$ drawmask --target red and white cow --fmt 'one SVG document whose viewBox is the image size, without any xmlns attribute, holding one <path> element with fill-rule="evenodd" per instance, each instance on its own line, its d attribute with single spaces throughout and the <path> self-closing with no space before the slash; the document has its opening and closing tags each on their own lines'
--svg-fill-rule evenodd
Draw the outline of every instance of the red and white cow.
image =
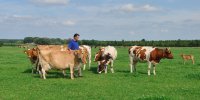
<svg viewBox="0 0 200 100">
<path fill-rule="evenodd" d="M 88 60 L 89 64 L 89 68 L 90 70 L 91 62 L 91 47 L 87 45 L 83 45 L 79 46 L 79 50 L 80 48 L 83 52 L 84 50 L 84 57 L 85 55 L 87 60 Z M 87 61 L 86 62 L 83 62 L 83 70 L 85 70 L 86 65 Z"/>
<path fill-rule="evenodd" d="M 35 70 L 37 65 L 36 62 L 37 63 L 38 56 L 36 48 L 31 48 L 33 49 L 28 49 L 24 51 L 25 55 L 26 53 L 28 57 L 31 62 L 32 66 L 32 74 L 34 72 L 34 68 Z M 34 65 L 35 63 L 36 65 Z"/>
<path fill-rule="evenodd" d="M 153 71 L 154 75 L 156 75 L 155 68 L 156 70 L 156 66 L 155 65 L 159 63 L 162 58 L 173 59 L 173 56 L 169 48 L 161 49 L 155 47 L 141 46 L 131 46 L 128 51 L 129 52 L 130 64 L 130 70 L 131 74 L 133 71 L 133 67 L 135 72 L 136 70 L 136 65 L 138 61 L 144 61 L 148 62 L 148 75 L 150 75 L 151 64 L 152 65 L 153 63 L 153 69 L 154 67 Z"/>
<path fill-rule="evenodd" d="M 107 73 L 107 65 L 109 64 L 111 68 L 110 68 L 112 73 L 114 73 L 114 71 L 113 67 L 114 61 L 117 57 L 117 49 L 116 51 L 115 47 L 111 46 L 107 46 L 105 47 L 101 47 L 97 53 L 96 53 L 94 61 L 98 61 L 98 65 L 97 72 L 100 73 L 105 70 L 105 73 Z"/>
</svg>

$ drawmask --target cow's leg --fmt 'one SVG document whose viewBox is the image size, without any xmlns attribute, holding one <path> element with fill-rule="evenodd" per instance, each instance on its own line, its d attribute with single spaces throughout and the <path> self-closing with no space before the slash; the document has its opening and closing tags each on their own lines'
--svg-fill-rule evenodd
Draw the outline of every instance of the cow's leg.
<svg viewBox="0 0 200 100">
<path fill-rule="evenodd" d="M 40 66 L 39 65 L 38 69 L 40 77 L 43 78 L 42 73 L 42 67 Z"/>
<path fill-rule="evenodd" d="M 43 79 L 47 79 L 46 78 L 45 74 L 47 73 L 45 71 L 42 67 L 42 75 Z"/>
<path fill-rule="evenodd" d="M 133 61 L 133 64 L 134 72 L 136 72 L 136 67 L 137 61 Z"/>
<path fill-rule="evenodd" d="M 151 62 L 148 62 L 148 75 L 150 75 L 151 66 Z"/>
<path fill-rule="evenodd" d="M 73 65 L 70 65 L 70 73 L 71 79 L 74 79 L 74 70 Z"/>
<path fill-rule="evenodd" d="M 66 74 L 65 70 L 62 70 L 62 72 L 65 78 Z"/>
<path fill-rule="evenodd" d="M 114 72 L 113 66 L 114 62 L 112 59 L 110 63 L 111 69 L 111 73 L 115 73 Z"/>
<path fill-rule="evenodd" d="M 91 66 L 91 58 L 90 56 L 88 63 L 89 61 L 89 70 Z"/>
<path fill-rule="evenodd" d="M 192 62 L 194 66 L 194 59 L 192 59 Z"/>
<path fill-rule="evenodd" d="M 133 71 L 133 57 L 129 56 L 130 60 L 130 73 L 134 72 Z"/>
<path fill-rule="evenodd" d="M 39 64 L 40 66 L 39 62 L 39 58 L 38 60 L 37 58 L 35 66 L 36 74 L 38 74 L 39 70 Z"/>
<path fill-rule="evenodd" d="M 105 66 L 105 75 L 107 73 L 107 69 L 108 65 L 107 64 L 103 66 Z"/>
<path fill-rule="evenodd" d="M 82 71 L 80 65 L 78 68 L 78 76 L 81 77 L 82 75 Z"/>
<path fill-rule="evenodd" d="M 153 64 L 153 72 L 155 76 L 156 74 L 156 66 L 157 65 Z"/>
<path fill-rule="evenodd" d="M 32 64 L 32 74 L 34 74 L 34 64 Z"/>
<path fill-rule="evenodd" d="M 97 73 L 100 73 L 98 72 L 99 70 L 100 61 L 98 61 Z"/>
<path fill-rule="evenodd" d="M 85 70 L 86 64 L 83 65 L 83 70 Z"/>
</svg>

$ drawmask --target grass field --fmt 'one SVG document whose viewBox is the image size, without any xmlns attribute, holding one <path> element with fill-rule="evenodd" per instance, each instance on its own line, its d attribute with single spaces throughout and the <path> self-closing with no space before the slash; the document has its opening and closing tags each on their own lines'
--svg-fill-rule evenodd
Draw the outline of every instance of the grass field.
<svg viewBox="0 0 200 100">
<path fill-rule="evenodd" d="M 127 53 L 127 48 L 117 48 L 118 52 L 118 57 L 114 64 L 115 73 L 113 75 L 109 70 L 107 74 L 96 74 L 96 63 L 93 62 L 91 70 L 87 69 L 88 70 L 83 71 L 83 77 L 79 77 L 72 81 L 69 76 L 69 70 L 67 70 L 67 77 L 63 77 L 60 71 L 50 71 L 47 76 L 47 80 L 40 79 L 39 74 L 31 74 L 30 63 L 26 56 L 23 52 L 23 49 L 14 47 L 0 47 L 0 100 L 5 100 L 9 99 L 13 100 L 33 100 L 37 99 L 39 100 L 43 99 L 50 100 L 68 100 L 72 99 L 85 100 L 91 99 L 94 100 L 98 99 L 103 100 L 196 100 L 200 99 L 200 48 L 171 48 L 174 55 L 174 59 L 172 60 L 163 59 L 157 67 L 157 74 L 155 77 L 153 74 L 148 78 L 147 71 L 147 63 L 138 63 L 137 68 L 137 72 L 131 74 L 129 68 L 129 58 Z M 192 65 L 191 61 L 186 62 L 184 66 L 179 53 L 194 54 L 195 58 L 195 65 Z M 93 49 L 93 56 L 97 49 Z"/>
</svg>

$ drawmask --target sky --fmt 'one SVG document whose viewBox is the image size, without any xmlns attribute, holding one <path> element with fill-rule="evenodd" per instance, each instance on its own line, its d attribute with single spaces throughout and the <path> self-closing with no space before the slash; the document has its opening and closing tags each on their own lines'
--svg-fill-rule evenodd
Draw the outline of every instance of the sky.
<svg viewBox="0 0 200 100">
<path fill-rule="evenodd" d="M 60 38 L 65 39 L 73 37 L 73 33 L 80 33 L 80 39 L 85 39 L 89 40 L 93 39 L 98 40 L 139 40 L 143 39 L 150 40 L 175 40 L 179 39 L 186 40 L 200 39 L 200 0 L 0 0 L 0 39 L 22 39 L 25 37 L 37 37 Z"/>
</svg>

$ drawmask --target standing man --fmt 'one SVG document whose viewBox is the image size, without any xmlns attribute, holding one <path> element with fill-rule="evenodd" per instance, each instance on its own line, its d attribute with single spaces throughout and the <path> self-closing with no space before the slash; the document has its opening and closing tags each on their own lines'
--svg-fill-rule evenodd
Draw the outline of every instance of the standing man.
<svg viewBox="0 0 200 100">
<path fill-rule="evenodd" d="M 68 48 L 71 53 L 71 50 L 78 50 L 79 48 L 79 43 L 78 45 L 79 36 L 81 36 L 77 33 L 73 35 L 75 36 L 73 38 L 70 42 L 69 41 Z M 77 68 L 78 67 L 78 76 L 82 76 L 81 70 L 81 66 L 79 65 L 80 66 L 74 66 Z"/>
<path fill-rule="evenodd" d="M 68 46 L 69 50 L 78 50 L 79 48 L 79 43 L 78 45 L 79 36 L 81 36 L 77 33 L 75 34 L 74 35 L 73 39 L 69 42 Z"/>
</svg>

